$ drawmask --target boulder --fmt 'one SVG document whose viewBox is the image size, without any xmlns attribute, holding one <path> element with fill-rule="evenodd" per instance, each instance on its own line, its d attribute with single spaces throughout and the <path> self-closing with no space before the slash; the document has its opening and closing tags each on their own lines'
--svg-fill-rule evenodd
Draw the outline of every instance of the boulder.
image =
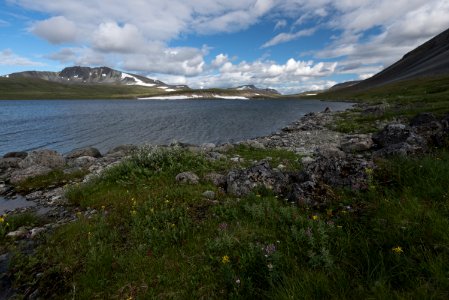
<svg viewBox="0 0 449 300">
<path fill-rule="evenodd" d="M 276 194 L 282 194 L 285 190 L 288 184 L 288 178 L 281 172 L 272 169 L 267 161 L 262 161 L 249 168 L 244 170 L 234 170 L 228 173 L 227 178 L 227 193 L 237 196 L 243 196 L 249 194 L 254 189 L 262 186 L 268 189 L 272 189 Z"/>
<path fill-rule="evenodd" d="M 347 153 L 351 153 L 365 151 L 369 150 L 373 146 L 373 142 L 372 138 L 368 135 L 350 135 L 352 136 L 348 136 L 342 141 L 340 146 L 343 151 Z"/>
<path fill-rule="evenodd" d="M 212 182 L 215 186 L 220 187 L 224 187 L 226 184 L 226 176 L 216 173 L 208 173 L 204 178 L 204 180 Z"/>
<path fill-rule="evenodd" d="M 44 149 L 46 150 L 41 150 L 33 151 L 24 159 L 19 164 L 20 168 L 25 169 L 35 166 L 39 166 L 48 168 L 53 169 L 65 167 L 64 166 L 66 162 L 64 158 L 59 154 L 56 151 Z"/>
<path fill-rule="evenodd" d="M 21 158 L 17 158 L 11 157 L 9 158 L 0 158 L 0 169 L 2 169 L 6 170 L 12 168 L 19 168 L 19 164 L 22 160 Z"/>
<path fill-rule="evenodd" d="M 337 147 L 332 145 L 329 145 L 325 147 L 321 147 L 317 149 L 317 152 L 319 156 L 327 158 L 334 158 L 341 159 L 346 157 L 346 154 L 338 148 Z"/>
<path fill-rule="evenodd" d="M 82 156 L 75 159 L 71 162 L 70 161 L 69 165 L 76 168 L 87 168 L 91 166 L 95 163 L 97 159 L 95 157 L 87 156 Z"/>
<path fill-rule="evenodd" d="M 206 191 L 201 195 L 205 198 L 211 200 L 215 199 L 215 192 L 211 191 Z"/>
<path fill-rule="evenodd" d="M 407 155 L 419 153 L 426 151 L 429 143 L 428 139 L 416 133 L 414 129 L 402 124 L 387 124 L 383 130 L 373 136 L 373 140 L 377 145 L 379 150 L 375 154 L 376 157 L 396 155 Z"/>
<path fill-rule="evenodd" d="M 138 149 L 138 147 L 134 145 L 130 144 L 123 144 L 125 145 L 121 145 L 114 148 L 107 152 L 109 153 L 106 154 L 112 154 L 114 153 L 121 152 L 125 154 L 130 154 Z"/>
<path fill-rule="evenodd" d="M 389 124 L 384 127 L 384 129 L 377 133 L 373 135 L 373 140 L 380 148 L 385 147 L 396 144 L 405 142 L 411 137 L 413 133 L 410 127 L 403 124 Z"/>
<path fill-rule="evenodd" d="M 102 156 L 99 150 L 93 147 L 88 147 L 86 148 L 85 148 L 74 150 L 65 155 L 66 158 L 69 159 L 74 159 L 82 157 L 87 157 L 85 156 L 97 158 L 103 157 Z"/>
<path fill-rule="evenodd" d="M 176 177 L 176 181 L 180 183 L 194 184 L 198 184 L 199 182 L 199 178 L 195 173 L 191 172 L 185 172 L 178 174 Z"/>
<path fill-rule="evenodd" d="M 21 169 L 16 171 L 11 174 L 10 181 L 13 184 L 17 184 L 23 181 L 28 178 L 47 174 L 53 170 L 51 168 L 39 165 L 34 165 L 25 169 Z"/>
<path fill-rule="evenodd" d="M 305 167 L 299 176 L 302 181 L 308 181 L 316 183 L 323 183 L 332 187 L 344 187 L 356 190 L 365 189 L 368 187 L 369 176 L 365 170 L 374 168 L 374 162 L 351 156 L 341 159 L 321 156 L 314 162 Z"/>
<path fill-rule="evenodd" d="M 23 159 L 27 157 L 28 153 L 26 152 L 8 152 L 10 153 L 6 153 L 3 157 L 4 158 L 18 158 Z"/>
<path fill-rule="evenodd" d="M 22 227 L 19 228 L 19 229 L 15 231 L 9 232 L 6 236 L 13 239 L 18 239 L 25 238 L 28 234 L 28 230 L 26 228 Z"/>
</svg>

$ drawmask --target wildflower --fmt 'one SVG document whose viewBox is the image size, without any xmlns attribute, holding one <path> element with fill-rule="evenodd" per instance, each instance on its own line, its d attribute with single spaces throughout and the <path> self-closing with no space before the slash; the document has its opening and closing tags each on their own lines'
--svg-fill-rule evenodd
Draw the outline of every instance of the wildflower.
<svg viewBox="0 0 449 300">
<path fill-rule="evenodd" d="M 271 271 L 273 269 L 273 265 L 271 263 L 267 265 L 268 269 Z"/>
<path fill-rule="evenodd" d="M 392 250 L 395 254 L 400 254 L 404 252 L 401 246 L 395 246 L 397 247 L 393 247 Z"/>
<path fill-rule="evenodd" d="M 317 220 L 320 218 L 316 215 L 313 215 L 312 218 L 315 222 Z"/>
<path fill-rule="evenodd" d="M 240 284 L 241 282 L 239 278 L 237 278 L 236 283 L 236 284 Z"/>
<path fill-rule="evenodd" d="M 103 209 L 101 210 L 105 210 L 105 206 L 104 205 L 101 207 Z"/>
<path fill-rule="evenodd" d="M 4 218 L 0 216 L 0 223 L 4 223 L 5 221 L 5 219 Z"/>
<path fill-rule="evenodd" d="M 176 226 L 173 222 L 171 225 L 172 229 L 173 228 Z"/>
<path fill-rule="evenodd" d="M 227 264 L 230 263 L 230 259 L 229 256 L 226 255 L 222 257 L 222 262 L 223 264 Z"/>
<path fill-rule="evenodd" d="M 227 230 L 228 226 L 228 224 L 224 222 L 219 224 L 219 228 L 222 232 L 223 231 Z"/>
<path fill-rule="evenodd" d="M 270 244 L 266 246 L 264 250 L 267 255 L 269 255 L 273 254 L 276 250 L 276 246 L 274 244 Z"/>
</svg>

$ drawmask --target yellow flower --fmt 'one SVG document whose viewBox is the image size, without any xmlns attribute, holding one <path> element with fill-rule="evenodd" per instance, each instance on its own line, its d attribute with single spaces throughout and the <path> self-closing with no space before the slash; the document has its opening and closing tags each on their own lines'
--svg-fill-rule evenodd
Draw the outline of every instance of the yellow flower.
<svg viewBox="0 0 449 300">
<path fill-rule="evenodd" d="M 101 210 L 105 210 L 105 206 L 104 205 L 101 207 L 103 209 Z"/>
<path fill-rule="evenodd" d="M 316 221 L 317 220 L 320 218 L 316 215 L 315 215 L 311 218 Z"/>
<path fill-rule="evenodd" d="M 395 246 L 397 247 L 393 247 L 392 250 L 394 253 L 399 254 L 400 254 L 404 252 L 401 246 Z"/>
<path fill-rule="evenodd" d="M 222 263 L 225 264 L 229 263 L 230 261 L 230 260 L 229 256 L 226 255 L 222 257 Z"/>
<path fill-rule="evenodd" d="M 4 223 L 5 221 L 5 219 L 4 218 L 0 216 L 0 223 Z"/>
</svg>

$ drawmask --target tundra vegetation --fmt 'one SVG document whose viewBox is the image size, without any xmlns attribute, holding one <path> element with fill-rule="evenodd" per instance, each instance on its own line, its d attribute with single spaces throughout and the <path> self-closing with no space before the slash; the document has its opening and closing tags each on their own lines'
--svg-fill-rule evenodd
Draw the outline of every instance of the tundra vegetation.
<svg viewBox="0 0 449 300">
<path fill-rule="evenodd" d="M 230 155 L 244 158 L 244 163 L 224 159 L 211 161 L 202 154 L 179 148 L 151 148 L 139 150 L 122 163 L 105 171 L 101 176 L 70 188 L 66 195 L 72 205 L 78 209 L 77 220 L 40 237 L 40 246 L 31 254 L 25 253 L 5 237 L 6 233 L 25 224 L 41 223 L 38 217 L 27 215 L 1 217 L 0 222 L 0 239 L 14 255 L 11 264 L 14 286 L 23 292 L 23 297 L 37 288 L 43 298 L 110 299 L 230 299 L 314 299 L 318 298 L 447 299 L 449 294 L 449 151 L 447 145 L 416 156 L 393 157 L 377 161 L 377 168 L 364 170 L 369 180 L 369 187 L 363 191 L 332 187 L 327 193 L 329 198 L 326 206 L 303 206 L 291 203 L 268 188 L 258 188 L 246 196 L 232 196 L 205 179 L 207 174 L 214 172 L 224 174 L 232 169 L 245 167 L 250 161 L 270 157 L 272 166 L 284 165 L 287 171 L 298 172 L 302 168 L 300 156 L 285 150 L 257 149 L 240 146 L 228 151 Z M 428 79 L 426 88 L 405 83 L 351 98 L 381 107 L 378 113 L 366 114 L 362 105 L 354 111 L 339 114 L 333 127 L 346 132 L 373 131 L 386 121 L 405 119 L 420 111 L 430 111 L 441 115 L 448 112 L 448 87 L 444 80 Z M 186 171 L 194 172 L 200 179 L 198 184 L 179 183 L 175 175 Z M 83 214 L 88 209 L 96 209 L 96 214 Z M 214 197 L 205 196 L 205 191 L 214 191 Z M 434 93 L 426 92 L 432 85 Z"/>
</svg>

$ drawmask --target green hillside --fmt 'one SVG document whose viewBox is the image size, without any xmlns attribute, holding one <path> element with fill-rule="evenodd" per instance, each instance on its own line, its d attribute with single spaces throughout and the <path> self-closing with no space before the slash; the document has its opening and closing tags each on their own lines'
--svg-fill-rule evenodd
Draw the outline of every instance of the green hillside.
<svg viewBox="0 0 449 300">
<path fill-rule="evenodd" d="M 155 88 L 140 86 L 106 85 L 84 85 L 64 84 L 47 81 L 39 79 L 9 78 L 0 78 L 0 100 L 42 99 L 128 99 L 151 95 L 160 94 L 162 90 Z"/>
</svg>

